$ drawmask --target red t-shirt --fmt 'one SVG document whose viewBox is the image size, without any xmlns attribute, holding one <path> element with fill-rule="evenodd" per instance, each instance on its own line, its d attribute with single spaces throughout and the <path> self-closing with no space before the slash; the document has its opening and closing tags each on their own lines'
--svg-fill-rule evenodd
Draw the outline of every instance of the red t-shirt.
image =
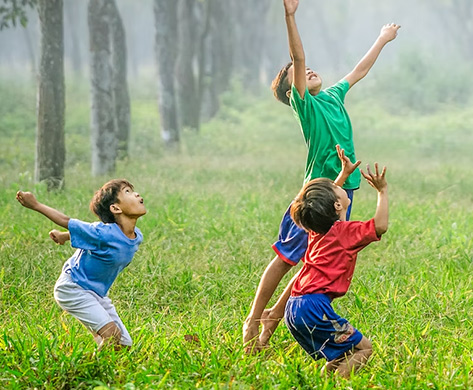
<svg viewBox="0 0 473 390">
<path fill-rule="evenodd" d="M 372 242 L 381 239 L 376 235 L 374 219 L 367 221 L 337 221 L 325 235 L 309 232 L 308 247 L 304 259 L 304 264 L 293 286 L 291 295 L 296 296 L 317 293 L 324 293 L 333 299 L 344 295 L 347 291 L 351 282 L 358 252 Z"/>
</svg>

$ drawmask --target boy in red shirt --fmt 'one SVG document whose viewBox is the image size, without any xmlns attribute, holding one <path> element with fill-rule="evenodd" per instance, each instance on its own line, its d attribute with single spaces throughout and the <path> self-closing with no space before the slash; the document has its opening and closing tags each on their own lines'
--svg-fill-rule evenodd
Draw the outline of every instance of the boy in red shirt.
<svg viewBox="0 0 473 390">
<path fill-rule="evenodd" d="M 352 370 L 357 370 L 367 361 L 372 352 L 371 342 L 346 320 L 334 312 L 330 301 L 345 294 L 351 282 L 355 266 L 357 253 L 373 241 L 377 241 L 388 229 L 388 190 L 385 178 L 386 166 L 380 173 L 376 162 L 374 172 L 367 166 L 367 173 L 361 171 L 362 175 L 378 193 L 378 202 L 374 218 L 367 221 L 346 221 L 346 212 L 351 202 L 345 191 L 331 180 L 323 178 L 314 179 L 305 185 L 291 206 L 291 216 L 297 225 L 309 232 L 308 246 L 304 259 L 304 266 L 296 276 L 285 311 L 285 321 L 290 332 L 309 355 L 315 359 L 325 358 L 328 362 L 323 369 L 328 372 L 337 371 L 342 377 L 349 377 Z"/>
</svg>

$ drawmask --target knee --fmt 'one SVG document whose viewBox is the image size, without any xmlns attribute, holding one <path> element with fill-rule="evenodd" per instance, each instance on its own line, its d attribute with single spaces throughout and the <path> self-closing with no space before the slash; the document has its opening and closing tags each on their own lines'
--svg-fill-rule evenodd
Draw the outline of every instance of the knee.
<svg viewBox="0 0 473 390">
<path fill-rule="evenodd" d="M 372 354 L 373 350 L 372 349 L 372 344 L 370 340 L 365 337 L 363 337 L 361 341 L 357 344 L 355 348 L 359 351 L 363 353 L 366 358 L 369 358 Z"/>
</svg>

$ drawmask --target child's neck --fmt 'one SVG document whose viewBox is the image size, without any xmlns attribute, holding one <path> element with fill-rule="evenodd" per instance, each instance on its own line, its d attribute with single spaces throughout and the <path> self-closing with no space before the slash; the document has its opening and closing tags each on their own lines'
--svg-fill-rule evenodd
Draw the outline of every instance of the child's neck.
<svg viewBox="0 0 473 390">
<path fill-rule="evenodd" d="M 133 239 L 136 238 L 135 228 L 136 226 L 136 219 L 126 218 L 120 218 L 115 221 L 125 235 L 129 238 Z"/>
</svg>

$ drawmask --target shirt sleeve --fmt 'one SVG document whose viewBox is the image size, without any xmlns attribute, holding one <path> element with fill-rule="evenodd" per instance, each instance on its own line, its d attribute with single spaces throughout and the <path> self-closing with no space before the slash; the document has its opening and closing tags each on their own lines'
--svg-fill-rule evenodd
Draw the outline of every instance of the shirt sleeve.
<svg viewBox="0 0 473 390">
<path fill-rule="evenodd" d="M 345 96 L 349 89 L 349 84 L 347 80 L 343 79 L 339 81 L 339 82 L 332 86 L 326 89 L 325 92 L 338 99 L 339 99 L 342 104 L 344 103 Z"/>
<path fill-rule="evenodd" d="M 356 221 L 348 222 L 345 227 L 345 231 L 343 232 L 344 242 L 344 247 L 350 250 L 360 251 L 365 247 L 372 242 L 381 240 L 376 233 L 374 219 L 371 219 L 367 221 Z"/>
<path fill-rule="evenodd" d="M 75 219 L 69 219 L 68 229 L 70 233 L 71 241 L 71 246 L 75 248 L 87 250 L 95 250 L 100 247 L 101 237 L 101 228 L 102 224 L 98 223 L 89 223 L 85 222 Z"/>
<path fill-rule="evenodd" d="M 294 114 L 300 125 L 306 142 L 308 142 L 310 137 L 310 133 L 308 129 L 310 129 L 313 121 L 315 120 L 314 115 L 313 109 L 311 107 L 310 99 L 312 98 L 307 87 L 304 94 L 304 98 L 301 97 L 296 87 L 292 84 L 291 88 L 291 92 L 290 103 Z M 302 123 L 306 124 L 306 126 L 302 126 Z"/>
</svg>

